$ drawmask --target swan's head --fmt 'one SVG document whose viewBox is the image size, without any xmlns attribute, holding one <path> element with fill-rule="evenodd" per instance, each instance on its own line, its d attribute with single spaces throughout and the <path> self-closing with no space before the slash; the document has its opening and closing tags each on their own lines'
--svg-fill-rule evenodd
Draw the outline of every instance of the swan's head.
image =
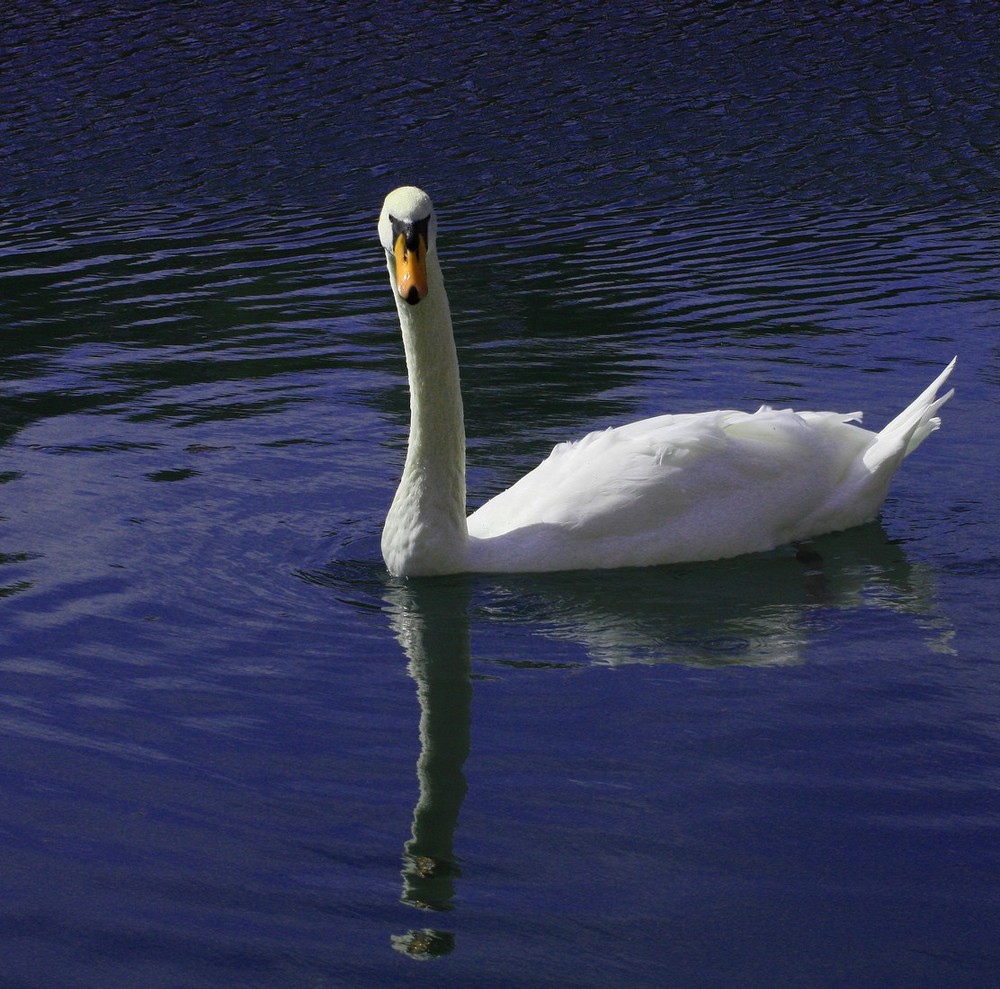
<svg viewBox="0 0 1000 989">
<path fill-rule="evenodd" d="M 411 306 L 418 303 L 428 294 L 427 256 L 434 248 L 436 229 L 436 219 L 430 197 L 418 188 L 408 186 L 397 188 L 386 197 L 379 222 L 379 236 L 387 255 L 391 281 L 398 296 Z"/>
</svg>

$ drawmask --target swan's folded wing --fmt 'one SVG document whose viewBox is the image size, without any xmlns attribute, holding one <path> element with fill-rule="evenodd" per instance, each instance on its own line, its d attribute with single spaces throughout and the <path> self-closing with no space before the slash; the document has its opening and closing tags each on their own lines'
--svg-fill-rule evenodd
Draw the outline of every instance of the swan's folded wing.
<svg viewBox="0 0 1000 989">
<path fill-rule="evenodd" d="M 855 416 L 813 412 L 808 420 L 792 411 L 763 408 L 753 415 L 729 411 L 661 417 L 591 434 L 574 443 L 559 444 L 542 464 L 474 513 L 469 520 L 470 536 L 489 539 L 531 526 L 562 529 L 562 542 L 575 537 L 603 547 L 600 552 L 614 556 L 614 546 L 650 540 L 650 553 L 662 557 L 667 546 L 708 548 L 700 557 L 709 558 L 717 546 L 728 551 L 734 541 L 751 549 L 777 545 L 852 469 L 873 438 L 872 434 L 846 423 Z"/>
</svg>

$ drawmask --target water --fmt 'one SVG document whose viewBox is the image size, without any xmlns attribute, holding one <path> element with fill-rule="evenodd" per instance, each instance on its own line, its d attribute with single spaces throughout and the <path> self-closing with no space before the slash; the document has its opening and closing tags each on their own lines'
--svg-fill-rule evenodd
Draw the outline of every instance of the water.
<svg viewBox="0 0 1000 989">
<path fill-rule="evenodd" d="M 174 3 L 128 13 L 114 5 L 15 7 L 5 19 L 0 164 L 0 729 L 3 745 L 0 983 L 9 987 L 434 985 L 989 986 L 997 969 L 997 588 L 998 210 L 995 14 L 901 2 L 813 16 L 751 4 L 507 11 L 502 4 L 442 8 Z M 944 425 L 902 469 L 878 524 L 815 541 L 820 560 L 800 564 L 791 552 L 639 572 L 392 581 L 380 564 L 378 533 L 401 466 L 407 419 L 402 353 L 373 224 L 386 190 L 416 180 L 434 193 L 463 369 L 473 503 L 503 488 L 565 437 L 647 413 L 772 404 L 865 411 L 870 428 L 886 423 L 957 352 L 956 395 L 943 411 Z"/>
</svg>

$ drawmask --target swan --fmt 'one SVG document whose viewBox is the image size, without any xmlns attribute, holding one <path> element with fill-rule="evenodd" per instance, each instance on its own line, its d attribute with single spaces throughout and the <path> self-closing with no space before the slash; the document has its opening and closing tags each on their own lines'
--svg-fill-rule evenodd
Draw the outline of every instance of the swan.
<svg viewBox="0 0 1000 989">
<path fill-rule="evenodd" d="M 764 406 L 752 414 L 735 411 L 664 415 L 588 434 L 578 441 L 558 444 L 544 462 L 467 517 L 463 404 L 450 310 L 436 249 L 437 218 L 428 194 L 408 185 L 395 190 L 386 197 L 378 225 L 400 322 L 410 391 L 411 423 L 403 473 L 385 522 L 380 547 L 389 572 L 404 577 L 469 572 L 517 572 L 615 568 L 711 560 L 760 551 L 868 522 L 876 516 L 900 462 L 941 424 L 935 413 L 954 392 L 938 395 L 956 363 L 954 359 L 922 394 L 877 434 L 860 427 L 861 413 L 801 412 Z"/>
</svg>

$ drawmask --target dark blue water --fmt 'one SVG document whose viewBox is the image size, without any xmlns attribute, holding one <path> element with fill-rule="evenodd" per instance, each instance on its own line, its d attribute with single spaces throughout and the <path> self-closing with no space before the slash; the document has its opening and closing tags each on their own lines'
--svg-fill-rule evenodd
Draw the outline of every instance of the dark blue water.
<svg viewBox="0 0 1000 989">
<path fill-rule="evenodd" d="M 13 5 L 0 32 L 0 828 L 0 986 L 22 987 L 533 986 L 994 986 L 998 967 L 998 698 L 1000 202 L 997 14 L 971 5 L 895 3 L 794 11 L 760 3 L 532 7 L 181 3 L 130 9 L 108 4 Z M 865 412 L 869 428 L 881 427 L 959 354 L 943 427 L 902 468 L 878 523 L 818 540 L 805 564 L 788 551 L 711 564 L 611 573 L 392 581 L 379 559 L 378 534 L 401 467 L 408 416 L 401 347 L 374 224 L 385 192 L 405 180 L 434 194 L 463 373 L 473 504 L 504 487 L 565 437 L 652 413 L 777 404 Z"/>
</svg>

